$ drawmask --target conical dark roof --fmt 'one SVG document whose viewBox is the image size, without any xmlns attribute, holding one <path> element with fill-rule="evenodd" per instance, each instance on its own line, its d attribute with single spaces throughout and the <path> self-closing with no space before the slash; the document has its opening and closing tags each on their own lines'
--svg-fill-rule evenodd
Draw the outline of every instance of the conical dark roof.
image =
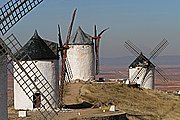
<svg viewBox="0 0 180 120">
<path fill-rule="evenodd" d="M 144 67 L 156 67 L 148 60 L 150 59 L 147 59 L 142 53 L 130 64 L 129 68 L 134 68 L 140 66 L 138 67 L 142 66 L 141 67 L 143 66 Z"/>
<path fill-rule="evenodd" d="M 70 45 L 89 45 L 93 44 L 92 37 L 84 32 L 83 31 L 80 26 L 79 26 L 75 33 L 71 36 L 71 38 L 69 42 Z"/>
<path fill-rule="evenodd" d="M 27 54 L 28 54 L 32 60 L 51 60 L 56 59 L 58 58 L 56 54 L 49 48 L 42 38 L 38 35 L 37 31 L 36 29 L 34 34 L 28 42 L 22 47 L 18 53 L 17 55 L 17 53 L 15 54 L 17 59 L 25 61 L 28 61 L 29 59 L 28 57 L 22 58 Z"/>
</svg>

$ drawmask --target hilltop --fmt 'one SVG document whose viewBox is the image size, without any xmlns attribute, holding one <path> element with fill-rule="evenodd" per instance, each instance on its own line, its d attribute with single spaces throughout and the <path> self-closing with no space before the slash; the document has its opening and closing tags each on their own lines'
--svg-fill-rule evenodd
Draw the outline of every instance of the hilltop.
<svg viewBox="0 0 180 120">
<path fill-rule="evenodd" d="M 71 102 L 72 104 L 72 99 L 74 99 L 74 102 L 81 103 L 79 102 L 85 101 L 93 104 L 98 102 L 105 103 L 109 101 L 112 101 L 117 107 L 120 111 L 126 112 L 129 119 L 131 120 L 150 119 L 156 120 L 162 119 L 167 120 L 172 119 L 170 120 L 175 120 L 180 118 L 180 97 L 175 95 L 156 90 L 148 90 L 144 89 L 130 88 L 125 85 L 120 84 L 116 83 L 102 83 L 82 84 L 76 84 L 78 83 L 74 84 L 68 85 L 67 89 L 68 89 L 66 96 L 64 100 L 65 100 L 67 104 L 68 102 L 66 98 L 71 95 Z M 76 88 L 75 92 L 76 90 L 77 92 L 79 87 L 79 94 L 75 93 L 72 87 Z M 77 87 L 74 86 L 79 86 Z M 73 94 L 70 93 L 72 92 Z"/>
</svg>

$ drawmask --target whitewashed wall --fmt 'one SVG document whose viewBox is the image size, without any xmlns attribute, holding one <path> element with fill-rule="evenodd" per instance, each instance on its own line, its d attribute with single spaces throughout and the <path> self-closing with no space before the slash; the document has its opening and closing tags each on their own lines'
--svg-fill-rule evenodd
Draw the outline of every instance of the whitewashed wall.
<svg viewBox="0 0 180 120">
<path fill-rule="evenodd" d="M 69 45 L 70 49 L 68 49 L 67 53 L 67 57 L 68 61 L 69 61 L 73 76 L 72 80 L 84 80 L 82 81 L 94 80 L 95 74 L 95 63 L 94 50 L 93 45 Z"/>
<path fill-rule="evenodd" d="M 8 120 L 8 110 L 7 99 L 8 101 L 7 94 L 7 63 L 5 59 L 5 57 L 2 57 L 0 54 L 0 120 Z"/>
<path fill-rule="evenodd" d="M 56 92 L 51 92 L 51 95 L 53 96 L 54 100 L 51 100 L 48 102 L 52 103 L 52 105 L 55 109 L 57 107 L 55 103 L 54 105 L 53 103 L 57 102 L 59 98 L 59 66 L 59 62 L 56 60 L 52 61 L 39 61 L 35 62 L 36 65 L 40 71 L 53 88 Z M 14 82 L 14 105 L 15 109 L 32 110 L 33 108 L 33 104 L 30 99 L 29 99 L 25 93 L 16 81 L 15 79 Z M 43 95 L 47 96 L 49 93 L 46 92 L 44 93 L 44 89 L 40 89 L 41 92 L 43 92 Z M 30 87 L 35 93 L 36 91 L 36 89 L 31 86 Z M 34 79 L 37 79 L 35 78 L 31 78 L 37 82 L 34 83 L 38 84 L 40 82 Z M 42 95 L 41 97 L 43 105 L 45 101 L 45 100 L 42 99 Z M 14 76 L 18 75 L 17 74 L 17 72 L 14 72 Z M 28 81 L 28 78 L 25 78 L 26 81 L 27 79 L 27 83 L 31 81 Z M 33 73 L 29 73 L 30 77 Z M 30 91 L 31 96 L 33 95 L 32 91 L 31 93 Z M 32 62 L 28 62 L 29 65 Z M 39 88 L 42 86 L 38 85 Z M 25 68 L 26 66 L 24 65 L 23 67 Z M 14 66 L 17 68 L 18 68 L 18 66 Z M 18 76 L 17 79 L 20 79 Z M 23 72 L 22 76 L 24 74 Z M 49 97 L 46 98 L 49 99 Z M 22 61 L 21 64 L 23 63 Z M 28 71 L 27 68 L 26 70 Z M 51 89 L 49 90 L 51 91 Z"/>
<path fill-rule="evenodd" d="M 144 81 L 145 84 L 141 85 L 144 87 L 142 88 L 150 89 L 154 89 L 154 86 L 155 82 L 154 84 L 155 77 L 154 72 L 155 74 L 153 67 L 152 69 L 148 69 L 147 74 L 146 76 L 145 74 L 145 80 L 144 78 L 145 82 Z"/>
<path fill-rule="evenodd" d="M 143 73 L 141 74 L 140 74 L 135 78 L 137 82 L 138 85 L 139 83 L 142 88 L 150 89 L 154 89 L 154 68 L 149 69 L 145 68 L 142 69 Z M 129 71 L 129 79 L 131 79 L 131 78 L 136 71 L 139 71 L 137 70 L 142 68 L 141 67 L 137 67 L 135 68 L 130 68 Z M 139 77 L 139 79 L 136 78 Z"/>
</svg>

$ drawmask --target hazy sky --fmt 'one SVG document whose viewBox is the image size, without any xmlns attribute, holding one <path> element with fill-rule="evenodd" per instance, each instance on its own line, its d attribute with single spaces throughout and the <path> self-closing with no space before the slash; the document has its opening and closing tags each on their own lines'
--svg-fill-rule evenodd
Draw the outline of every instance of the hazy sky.
<svg viewBox="0 0 180 120">
<path fill-rule="evenodd" d="M 78 9 L 75 22 L 73 31 L 75 31 L 79 25 L 87 34 L 93 35 L 93 27 L 96 23 L 99 31 L 107 27 L 111 28 L 103 35 L 101 43 L 101 57 L 118 57 L 132 55 L 123 45 L 126 40 L 130 40 L 138 46 L 141 50 L 147 54 L 165 37 L 170 43 L 168 47 L 163 51 L 161 55 L 180 55 L 180 0 L 44 0 L 41 5 L 35 8 L 31 13 L 26 15 L 19 23 L 14 26 L 12 30 L 8 34 L 13 32 L 21 42 L 23 44 L 28 41 L 33 34 L 35 29 L 37 29 L 41 37 L 47 39 L 54 41 L 57 41 L 57 24 L 60 24 L 61 26 L 63 37 L 65 39 L 73 10 L 76 8 Z M 1 6 L 9 0 L 1 0 L 0 5 Z"/>
</svg>

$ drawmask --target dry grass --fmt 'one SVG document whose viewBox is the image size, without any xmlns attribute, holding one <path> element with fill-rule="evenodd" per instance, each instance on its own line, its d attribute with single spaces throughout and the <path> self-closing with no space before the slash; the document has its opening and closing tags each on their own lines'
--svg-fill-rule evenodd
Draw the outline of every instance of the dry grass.
<svg viewBox="0 0 180 120">
<path fill-rule="evenodd" d="M 130 88 L 124 85 L 123 87 L 121 84 L 101 84 L 97 83 L 99 84 L 94 84 L 84 85 L 81 89 L 81 99 L 83 99 L 92 103 L 97 101 L 106 102 L 110 100 L 112 100 L 114 103 L 119 109 L 128 113 L 130 119 L 167 119 L 176 120 L 180 118 L 180 97 L 172 95 L 162 92 L 154 90 L 142 90 Z"/>
</svg>

